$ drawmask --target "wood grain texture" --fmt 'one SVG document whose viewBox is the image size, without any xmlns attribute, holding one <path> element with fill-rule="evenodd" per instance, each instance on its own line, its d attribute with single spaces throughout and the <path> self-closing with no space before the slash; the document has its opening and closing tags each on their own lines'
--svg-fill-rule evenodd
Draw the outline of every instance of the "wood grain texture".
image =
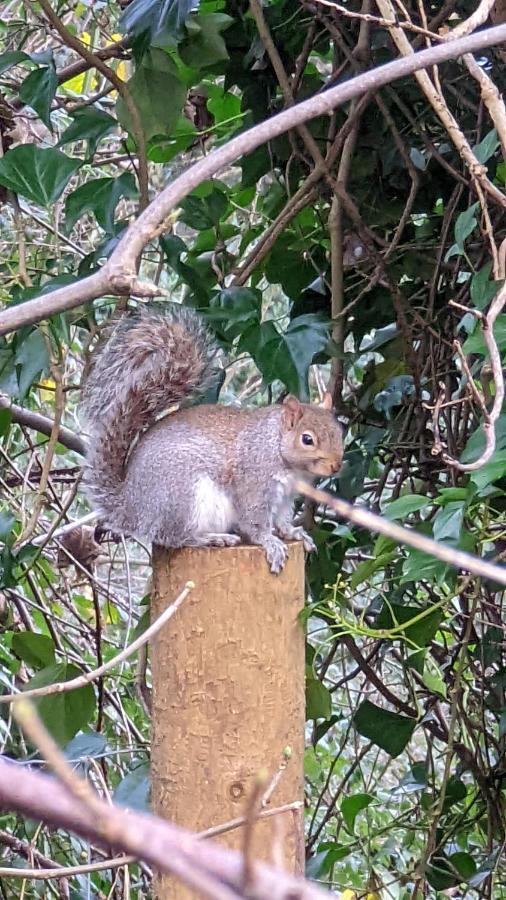
<svg viewBox="0 0 506 900">
<path fill-rule="evenodd" d="M 270 803 L 275 806 L 303 799 L 304 707 L 304 634 L 297 617 L 304 604 L 304 556 L 301 544 L 291 544 L 288 563 L 280 576 L 270 574 L 262 549 L 250 546 L 220 549 L 184 549 L 171 552 L 155 547 L 152 616 L 157 617 L 191 579 L 196 587 L 171 621 L 157 634 L 152 647 L 153 707 L 152 778 L 153 812 L 196 832 L 244 814 L 256 775 L 267 771 L 269 780 L 277 772 L 286 747 L 293 753 Z M 280 851 L 287 871 L 303 872 L 302 814 L 292 812 L 256 823 L 254 834 L 254 856 L 272 863 L 274 847 Z M 195 895 L 165 875 L 155 882 L 156 900 L 187 900 Z M 228 847 L 242 848 L 243 828 L 219 838 Z"/>
</svg>

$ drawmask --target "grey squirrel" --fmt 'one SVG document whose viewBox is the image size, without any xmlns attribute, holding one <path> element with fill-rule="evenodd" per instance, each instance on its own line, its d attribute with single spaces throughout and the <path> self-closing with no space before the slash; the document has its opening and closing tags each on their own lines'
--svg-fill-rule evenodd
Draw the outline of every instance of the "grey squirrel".
<svg viewBox="0 0 506 900">
<path fill-rule="evenodd" d="M 205 404 L 184 408 L 208 391 L 218 375 L 217 347 L 199 316 L 193 310 L 170 303 L 144 306 L 122 317 L 97 355 L 84 386 L 83 406 L 91 434 L 84 485 L 108 529 L 170 548 L 186 546 L 233 546 L 244 540 L 262 546 L 272 572 L 280 573 L 288 555 L 284 540 L 302 540 L 307 552 L 316 549 L 308 533 L 292 524 L 291 475 L 328 476 L 338 471 L 342 462 L 343 446 L 341 429 L 332 412 L 330 395 L 319 405 L 305 404 L 289 395 L 283 404 L 244 410 L 222 405 Z M 160 419 L 160 415 L 176 404 L 180 408 Z"/>
</svg>

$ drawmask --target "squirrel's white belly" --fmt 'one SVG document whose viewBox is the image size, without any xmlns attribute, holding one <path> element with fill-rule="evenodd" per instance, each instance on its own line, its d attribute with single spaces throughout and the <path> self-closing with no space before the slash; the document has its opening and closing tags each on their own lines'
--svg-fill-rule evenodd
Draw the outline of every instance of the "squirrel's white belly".
<svg viewBox="0 0 506 900">
<path fill-rule="evenodd" d="M 235 517 L 233 505 L 230 499 L 222 488 L 215 483 L 210 476 L 205 475 L 199 477 L 195 487 L 195 504 L 194 508 L 197 533 L 201 534 L 210 533 L 228 534 L 233 528 Z"/>
</svg>

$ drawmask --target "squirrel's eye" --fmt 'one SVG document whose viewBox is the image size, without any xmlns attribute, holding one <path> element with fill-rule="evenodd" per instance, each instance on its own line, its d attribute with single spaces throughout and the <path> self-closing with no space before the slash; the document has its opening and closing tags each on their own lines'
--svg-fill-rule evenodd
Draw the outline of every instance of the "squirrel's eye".
<svg viewBox="0 0 506 900">
<path fill-rule="evenodd" d="M 311 434 L 307 433 L 303 433 L 301 439 L 303 444 L 307 446 L 311 446 L 314 445 L 314 440 Z"/>
</svg>

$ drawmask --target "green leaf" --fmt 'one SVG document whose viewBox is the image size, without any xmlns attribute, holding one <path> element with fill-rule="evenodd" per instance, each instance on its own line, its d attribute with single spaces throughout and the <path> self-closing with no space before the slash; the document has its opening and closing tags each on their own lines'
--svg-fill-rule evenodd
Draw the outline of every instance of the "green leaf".
<svg viewBox="0 0 506 900">
<path fill-rule="evenodd" d="M 0 408 L 0 436 L 4 436 L 8 434 L 12 423 L 12 414 L 9 408 Z"/>
<path fill-rule="evenodd" d="M 21 51 L 7 51 L 7 52 L 0 54 L 0 75 L 12 67 L 19 64 L 28 63 L 34 66 L 34 63 L 29 55 Z"/>
<path fill-rule="evenodd" d="M 135 198 L 138 193 L 134 177 L 131 173 L 124 172 L 117 178 L 107 177 L 91 180 L 82 185 L 66 197 L 65 204 L 65 227 L 68 234 L 78 219 L 87 212 L 93 213 L 99 225 L 108 233 L 114 233 L 114 215 L 117 204 L 122 197 Z"/>
<path fill-rule="evenodd" d="M 405 748 L 409 742 L 417 724 L 415 720 L 386 710 L 377 706 L 366 700 L 361 703 L 353 718 L 354 724 L 359 734 L 368 739 L 385 751 L 392 757 L 397 757 Z"/>
<path fill-rule="evenodd" d="M 325 719 L 330 719 L 332 708 L 332 698 L 330 693 L 323 683 L 311 672 L 306 681 L 306 717 L 308 720 Z"/>
<path fill-rule="evenodd" d="M 24 104 L 31 107 L 38 115 L 50 131 L 53 130 L 50 116 L 52 103 L 55 96 L 58 83 L 56 72 L 54 66 L 48 66 L 39 68 L 29 74 L 22 83 L 19 90 L 19 97 Z"/>
<path fill-rule="evenodd" d="M 176 39 L 182 35 L 184 24 L 191 12 L 199 8 L 199 0 L 134 0 L 127 7 L 122 14 L 119 21 L 118 27 L 121 32 L 137 36 L 148 30 L 151 43 L 155 38 L 159 39 L 164 36 Z"/>
<path fill-rule="evenodd" d="M 461 535 L 465 504 L 459 501 L 451 502 L 439 509 L 432 522 L 434 539 L 439 542 L 447 540 L 458 542 Z"/>
<path fill-rule="evenodd" d="M 481 327 L 478 323 L 472 334 L 468 336 L 462 347 L 464 353 L 468 355 L 476 353 L 484 356 L 489 354 L 483 336 L 483 331 Z M 493 332 L 498 347 L 501 351 L 506 349 L 506 315 L 499 315 L 494 323 Z"/>
<path fill-rule="evenodd" d="M 83 729 L 91 720 L 95 711 L 95 695 L 92 685 L 86 685 L 75 690 L 60 694 L 56 694 L 33 699 L 43 723 L 55 740 L 61 746 L 65 746 L 77 732 Z M 55 663 L 41 670 L 28 681 L 24 687 L 25 691 L 55 683 L 70 680 L 83 673 L 76 667 L 66 663 Z"/>
<path fill-rule="evenodd" d="M 401 790 L 408 793 L 424 790 L 427 786 L 427 769 L 424 763 L 414 763 L 408 773 L 400 780 L 398 787 L 394 790 Z"/>
<path fill-rule="evenodd" d="M 114 792 L 113 797 L 114 802 L 121 806 L 125 806 L 132 810 L 143 812 L 147 811 L 149 807 L 148 803 L 150 790 L 149 765 L 146 763 L 138 766 L 129 773 L 119 784 Z"/>
<path fill-rule="evenodd" d="M 374 628 L 384 630 L 390 630 L 398 625 L 403 625 L 420 616 L 420 613 L 425 612 L 424 617 L 410 625 L 406 625 L 405 630 L 397 632 L 400 639 L 404 637 L 419 647 L 424 647 L 433 639 L 438 630 L 443 618 L 442 610 L 438 609 L 427 611 L 414 606 L 406 606 L 385 601 L 374 623 Z"/>
<path fill-rule="evenodd" d="M 53 148 L 42 149 L 32 144 L 25 144 L 13 148 L 0 159 L 0 184 L 41 206 L 48 206 L 52 204 L 58 199 L 74 173 L 79 169 L 82 164 L 80 160 L 71 158 Z"/>
<path fill-rule="evenodd" d="M 454 232 L 456 242 L 459 248 L 463 248 L 465 240 L 467 239 L 477 226 L 476 210 L 479 208 L 479 201 L 470 206 L 467 210 L 459 214 L 456 221 Z"/>
<path fill-rule="evenodd" d="M 387 504 L 382 511 L 384 516 L 389 520 L 404 519 L 410 514 L 420 510 L 431 504 L 432 501 L 430 497 L 426 497 L 414 494 L 407 494 Z"/>
<path fill-rule="evenodd" d="M 474 307 L 480 311 L 484 310 L 495 296 L 502 282 L 490 279 L 491 267 L 491 263 L 488 263 L 472 276 L 470 284 L 470 295 Z"/>
<path fill-rule="evenodd" d="M 506 450 L 496 451 L 488 462 L 487 462 L 480 468 L 470 473 L 470 480 L 476 487 L 478 491 L 482 491 L 486 487 L 491 484 L 504 477 L 506 473 Z"/>
<path fill-rule="evenodd" d="M 376 555 L 372 559 L 365 560 L 358 564 L 351 577 L 350 582 L 351 589 L 354 590 L 362 583 L 368 581 L 376 571 L 382 571 L 393 561 L 398 558 L 398 554 L 397 549 Z"/>
<path fill-rule="evenodd" d="M 469 462 L 477 460 L 485 448 L 485 438 L 482 427 L 480 425 L 471 435 L 461 456 L 461 462 Z M 496 445 L 496 452 L 501 451 L 506 449 L 506 414 L 502 414 L 495 423 Z"/>
<path fill-rule="evenodd" d="M 64 132 L 57 146 L 60 147 L 75 141 L 87 141 L 88 145 L 87 154 L 87 158 L 91 159 L 101 138 L 115 130 L 117 126 L 116 120 L 106 113 L 93 107 L 83 107 L 85 108 L 75 110 L 72 114 L 73 120 Z"/>
<path fill-rule="evenodd" d="M 180 205 L 182 212 L 180 216 L 180 220 L 191 227 L 199 231 L 216 226 L 227 211 L 228 207 L 228 199 L 225 193 L 217 188 L 213 188 L 211 192 L 205 197 L 199 197 L 192 195 L 185 198 Z"/>
<path fill-rule="evenodd" d="M 434 581 L 439 584 L 443 583 L 449 570 L 449 565 L 422 551 L 409 548 L 403 567 L 403 574 L 400 581 L 401 584 L 411 581 L 418 582 L 422 580 Z"/>
<path fill-rule="evenodd" d="M 40 329 L 36 328 L 26 337 L 17 350 L 15 356 L 15 363 L 18 369 L 18 395 L 20 399 L 24 398 L 34 380 L 49 369 L 49 361 L 47 345 Z"/>
<path fill-rule="evenodd" d="M 448 812 L 452 807 L 466 799 L 467 795 L 467 788 L 464 782 L 457 776 L 452 776 L 448 781 L 446 788 L 443 812 L 444 813 Z"/>
<path fill-rule="evenodd" d="M 254 325 L 259 326 L 261 313 L 262 298 L 260 292 L 252 288 L 232 287 L 221 291 L 211 299 L 208 317 L 214 322 L 219 323 L 225 332 L 228 339 L 232 339 L 244 333 L 248 326 Z"/>
<path fill-rule="evenodd" d="M 91 731 L 79 734 L 68 743 L 64 750 L 65 757 L 74 763 L 81 761 L 87 758 L 97 758 L 102 756 L 107 747 L 107 742 L 105 736 L 100 733 Z"/>
<path fill-rule="evenodd" d="M 16 520 L 14 516 L 8 511 L 0 510 L 0 542 L 5 543 L 9 536 L 11 532 Z"/>
<path fill-rule="evenodd" d="M 308 376 L 309 368 L 315 355 L 325 349 L 328 343 L 329 323 L 316 314 L 306 314 L 293 319 L 284 334 L 280 334 L 272 321 L 267 321 L 247 330 L 240 342 L 238 350 L 250 352 L 266 381 L 271 382 L 277 379 L 281 380 L 290 391 L 304 400 L 309 400 Z"/>
<path fill-rule="evenodd" d="M 496 130 L 494 127 L 473 149 L 474 154 L 480 163 L 485 164 L 494 154 L 500 144 Z"/>
<path fill-rule="evenodd" d="M 365 793 L 359 793 L 345 798 L 344 798 L 341 804 L 341 812 L 344 821 L 349 832 L 353 834 L 356 817 L 361 811 L 369 806 L 375 799 L 373 795 Z"/>
<path fill-rule="evenodd" d="M 17 656 L 32 667 L 40 669 L 55 663 L 55 646 L 52 638 L 43 634 L 26 631 L 13 634 L 12 642 L 12 649 Z"/>
<path fill-rule="evenodd" d="M 150 161 L 157 163 L 166 163 L 173 159 L 174 157 L 188 149 L 197 136 L 197 130 L 195 125 L 183 116 L 178 119 L 170 137 L 166 136 L 158 139 L 154 138 L 149 144 L 148 149 L 148 157 Z"/>
<path fill-rule="evenodd" d="M 305 877 L 314 880 L 321 878 L 329 873 L 333 865 L 348 856 L 353 852 L 353 844 L 347 845 L 327 841 L 319 844 L 317 853 L 306 862 L 305 871 Z"/>
<path fill-rule="evenodd" d="M 174 63 L 164 51 L 154 48 L 145 55 L 128 84 L 129 91 L 137 107 L 146 140 L 161 135 L 171 135 L 174 127 L 180 116 L 186 97 L 187 89 L 178 76 L 178 71 Z M 118 120 L 135 141 L 130 114 L 122 98 L 118 98 L 116 109 Z"/>
<path fill-rule="evenodd" d="M 197 70 L 207 67 L 228 59 L 228 54 L 225 42 L 220 33 L 229 28 L 234 21 L 232 17 L 220 12 L 194 16 L 185 23 L 188 36 L 181 44 L 179 48 L 179 55 L 186 65 Z"/>
</svg>

